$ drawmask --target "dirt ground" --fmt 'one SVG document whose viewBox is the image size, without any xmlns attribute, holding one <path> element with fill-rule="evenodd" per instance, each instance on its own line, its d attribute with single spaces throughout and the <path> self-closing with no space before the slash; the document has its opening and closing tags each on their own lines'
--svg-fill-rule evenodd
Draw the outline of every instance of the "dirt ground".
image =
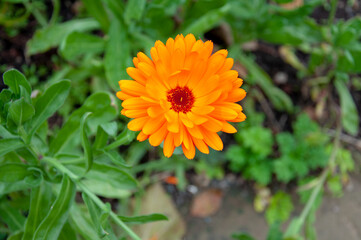
<svg viewBox="0 0 361 240">
<path fill-rule="evenodd" d="M 255 237 L 255 239 L 261 240 L 266 239 L 268 228 L 267 224 L 263 215 L 255 212 L 253 206 L 249 193 L 232 188 L 225 192 L 222 205 L 214 216 L 202 219 L 189 216 L 185 216 L 185 220 L 187 224 L 185 240 L 226 240 L 231 239 L 231 234 L 237 232 L 244 231 Z M 336 198 L 326 195 L 323 201 L 322 206 L 318 209 L 316 217 L 316 229 L 319 240 L 361 240 L 361 174 L 352 175 L 350 183 L 344 191 L 344 196 L 340 198 Z M 302 206 L 296 206 L 296 213 L 302 209 Z"/>
</svg>

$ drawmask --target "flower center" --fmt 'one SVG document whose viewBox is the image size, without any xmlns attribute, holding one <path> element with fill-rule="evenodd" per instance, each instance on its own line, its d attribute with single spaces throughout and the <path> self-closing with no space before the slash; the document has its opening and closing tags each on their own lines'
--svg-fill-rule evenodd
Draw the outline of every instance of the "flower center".
<svg viewBox="0 0 361 240">
<path fill-rule="evenodd" d="M 183 87 L 177 86 L 177 87 L 167 92 L 167 98 L 168 102 L 170 102 L 172 106 L 171 109 L 172 109 L 177 112 L 181 112 L 186 113 L 190 111 L 193 106 L 195 99 L 193 94 L 191 90 L 187 87 Z"/>
</svg>

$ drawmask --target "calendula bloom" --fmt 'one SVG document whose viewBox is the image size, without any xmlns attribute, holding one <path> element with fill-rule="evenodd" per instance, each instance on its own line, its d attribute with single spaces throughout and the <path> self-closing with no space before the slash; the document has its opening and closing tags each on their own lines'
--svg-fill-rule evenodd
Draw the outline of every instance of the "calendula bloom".
<svg viewBox="0 0 361 240">
<path fill-rule="evenodd" d="M 130 67 L 126 71 L 133 80 L 120 80 L 119 84 L 121 91 L 117 92 L 117 97 L 123 101 L 121 114 L 133 119 L 128 123 L 128 128 L 133 131 L 140 131 L 137 138 L 140 142 L 149 139 L 149 143 L 153 146 L 159 146 L 163 141 L 163 152 L 166 157 L 170 157 L 176 147 L 181 146 L 186 157 L 192 159 L 195 155 L 195 147 L 204 153 L 209 154 L 209 147 L 219 151 L 223 149 L 223 143 L 217 132 L 235 133 L 237 130 L 228 122 L 239 122 L 244 121 L 246 117 L 242 111 L 242 107 L 237 103 L 245 97 L 246 92 L 240 88 L 243 82 L 238 76 L 237 71 L 231 69 L 234 62 L 232 58 L 227 58 L 228 50 L 220 50 L 212 54 L 213 43 L 209 41 L 196 40 L 194 35 L 190 34 L 185 37 L 179 34 L 175 39 L 169 38 L 165 45 L 160 41 L 156 41 L 155 45 L 151 50 L 151 59 L 141 52 L 132 60 L 136 68 Z"/>
</svg>

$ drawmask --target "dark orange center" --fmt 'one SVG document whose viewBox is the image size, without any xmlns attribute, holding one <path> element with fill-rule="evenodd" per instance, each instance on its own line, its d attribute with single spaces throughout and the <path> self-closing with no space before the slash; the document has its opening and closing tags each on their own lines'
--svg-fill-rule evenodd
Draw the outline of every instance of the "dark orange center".
<svg viewBox="0 0 361 240">
<path fill-rule="evenodd" d="M 167 99 L 171 104 L 173 106 L 170 108 L 177 112 L 181 112 L 186 113 L 190 111 L 193 106 L 195 99 L 191 90 L 187 87 L 183 87 L 177 86 L 177 87 L 167 92 Z"/>
</svg>

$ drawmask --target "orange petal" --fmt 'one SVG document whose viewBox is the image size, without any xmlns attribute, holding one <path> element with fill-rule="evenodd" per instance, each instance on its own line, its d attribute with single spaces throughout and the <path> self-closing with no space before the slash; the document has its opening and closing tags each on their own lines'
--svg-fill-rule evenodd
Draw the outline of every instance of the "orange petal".
<svg viewBox="0 0 361 240">
<path fill-rule="evenodd" d="M 187 117 L 187 115 L 182 112 L 179 112 L 179 117 L 184 125 L 189 128 L 192 128 L 194 125 L 192 121 Z"/>
<path fill-rule="evenodd" d="M 188 117 L 194 124 L 199 125 L 204 123 L 209 120 L 208 119 L 208 118 L 205 117 L 191 112 L 188 112 L 187 115 Z"/>
<path fill-rule="evenodd" d="M 157 146 L 161 144 L 166 136 L 168 132 L 167 129 L 167 124 L 164 123 L 156 132 L 149 137 L 149 143 L 153 146 Z"/>
<path fill-rule="evenodd" d="M 147 63 L 143 62 L 140 62 L 138 65 L 138 69 L 145 75 L 148 77 L 152 76 L 156 76 L 157 73 L 156 72 L 155 68 L 151 65 Z"/>
<path fill-rule="evenodd" d="M 136 81 L 144 85 L 146 83 L 146 79 L 144 75 L 139 69 L 131 67 L 128 67 L 126 71 L 127 71 L 128 75 Z"/>
<path fill-rule="evenodd" d="M 166 42 L 166 47 L 168 50 L 170 54 L 172 54 L 174 50 L 174 39 L 172 38 L 168 38 L 168 40 Z"/>
<path fill-rule="evenodd" d="M 201 126 L 210 131 L 217 132 L 222 130 L 223 126 L 222 122 L 211 117 L 208 117 L 208 121 L 202 124 Z"/>
<path fill-rule="evenodd" d="M 241 122 L 245 120 L 246 119 L 246 115 L 244 113 L 240 112 L 237 117 L 238 118 L 236 118 L 232 120 L 228 120 L 231 122 Z"/>
<path fill-rule="evenodd" d="M 123 100 L 134 97 L 134 96 L 129 95 L 120 91 L 119 90 L 116 94 L 116 95 L 119 99 Z"/>
<path fill-rule="evenodd" d="M 189 128 L 188 127 L 188 131 L 192 136 L 193 137 L 199 139 L 203 139 L 203 137 L 202 133 L 197 125 L 193 126 L 195 127 Z"/>
<path fill-rule="evenodd" d="M 191 110 L 194 114 L 202 115 L 206 115 L 212 112 L 215 108 L 212 106 L 193 106 Z"/>
<path fill-rule="evenodd" d="M 204 140 L 207 145 L 217 151 L 221 151 L 223 148 L 223 143 L 221 139 L 218 135 L 217 133 L 208 131 L 207 130 L 203 130 Z"/>
<path fill-rule="evenodd" d="M 195 155 L 195 147 L 193 142 L 192 142 L 189 147 L 190 148 L 186 148 L 184 144 L 182 144 L 182 147 L 184 155 L 189 159 L 193 159 Z"/>
<path fill-rule="evenodd" d="M 228 101 L 233 102 L 238 102 L 242 100 L 246 96 L 246 92 L 245 90 L 240 88 L 235 88 L 237 89 L 233 89 L 229 94 L 227 98 Z"/>
<path fill-rule="evenodd" d="M 217 119 L 226 120 L 230 120 L 235 119 L 238 115 L 238 113 L 234 110 L 230 108 L 221 106 L 215 106 L 215 110 L 209 115 Z"/>
<path fill-rule="evenodd" d="M 146 109 L 139 109 L 131 110 L 123 109 L 122 112 L 122 114 L 130 118 L 136 118 L 148 116 L 147 115 Z"/>
<path fill-rule="evenodd" d="M 224 64 L 221 69 L 220 68 L 218 72 L 220 73 L 225 72 L 231 70 L 232 67 L 234 63 L 234 60 L 231 58 L 227 58 L 224 63 Z"/>
<path fill-rule="evenodd" d="M 169 132 L 166 137 L 164 143 L 163 152 L 165 157 L 171 157 L 174 151 L 175 146 L 174 145 L 174 140 L 173 140 L 174 138 L 173 133 L 171 133 Z"/>
<path fill-rule="evenodd" d="M 157 117 L 165 112 L 163 108 L 158 105 L 157 106 L 153 106 L 148 108 L 147 111 L 148 115 L 153 118 Z"/>
<path fill-rule="evenodd" d="M 127 126 L 128 126 L 128 128 L 132 131 L 138 131 L 142 130 L 143 127 L 147 121 L 148 121 L 149 117 L 144 117 L 140 118 L 134 119 L 133 120 L 129 122 Z"/>
<path fill-rule="evenodd" d="M 184 40 L 185 42 L 185 51 L 187 54 L 190 53 L 191 50 L 193 46 L 196 41 L 196 40 L 193 34 L 190 34 L 186 35 Z"/>
<path fill-rule="evenodd" d="M 152 66 L 153 65 L 154 65 L 153 61 L 147 56 L 142 52 L 138 52 L 137 56 L 140 61 L 140 62 L 144 62 Z"/>
<path fill-rule="evenodd" d="M 139 62 L 140 62 L 138 58 L 136 57 L 133 58 L 133 63 L 136 68 Z"/>
<path fill-rule="evenodd" d="M 200 97 L 196 97 L 196 102 L 195 100 L 194 106 L 202 106 L 211 104 L 217 100 L 220 96 L 222 92 L 221 90 L 216 90 L 218 91 L 214 91 L 204 96 Z"/>
<path fill-rule="evenodd" d="M 218 75 L 214 75 L 208 79 L 207 80 L 205 84 L 201 85 L 194 89 L 194 92 L 197 97 L 201 97 L 206 95 L 212 92 L 218 87 L 220 82 L 219 80 L 219 76 Z M 222 87 L 221 85 L 220 87 Z M 208 87 L 205 87 L 206 86 Z"/>
<path fill-rule="evenodd" d="M 184 136 L 185 132 L 185 131 L 184 127 L 180 127 L 179 131 L 178 133 L 174 133 L 174 143 L 175 147 L 176 147 L 180 146 L 183 141 Z"/>
<path fill-rule="evenodd" d="M 207 154 L 209 154 L 209 149 L 207 145 L 205 144 L 204 140 L 200 139 L 199 139 L 192 137 L 192 139 L 195 145 L 200 152 Z"/>
<path fill-rule="evenodd" d="M 237 131 L 237 129 L 232 125 L 227 122 L 223 122 L 223 126 L 221 130 L 222 131 L 228 133 L 236 133 Z"/>
<path fill-rule="evenodd" d="M 171 132 L 175 133 L 179 132 L 179 118 L 178 113 L 172 110 L 168 110 L 170 111 L 166 112 L 165 116 L 168 122 L 168 130 Z"/>
<path fill-rule="evenodd" d="M 155 62 L 157 62 L 159 59 L 158 53 L 156 48 L 154 47 L 152 47 L 150 51 L 152 60 Z"/>
<path fill-rule="evenodd" d="M 131 95 L 138 96 L 147 95 L 146 91 L 144 86 L 137 82 L 132 80 L 120 80 L 119 83 L 120 89 L 125 93 Z"/>
<path fill-rule="evenodd" d="M 149 118 L 149 119 L 144 126 L 142 130 L 145 134 L 150 135 L 156 132 L 165 122 L 165 118 L 162 116 L 155 118 Z"/>
<path fill-rule="evenodd" d="M 137 137 L 137 140 L 141 142 L 146 140 L 146 138 L 147 140 L 149 136 L 145 134 L 142 132 L 140 132 Z"/>
<path fill-rule="evenodd" d="M 225 82 L 232 82 L 232 83 L 237 80 L 238 76 L 238 72 L 234 70 L 230 70 L 225 72 L 220 75 L 220 81 Z"/>
<path fill-rule="evenodd" d="M 122 103 L 122 107 L 128 109 L 145 108 L 149 107 L 154 106 L 154 103 L 152 103 L 148 101 L 146 101 L 141 98 L 137 97 L 132 97 L 134 98 L 129 98 L 123 101 Z"/>
</svg>

